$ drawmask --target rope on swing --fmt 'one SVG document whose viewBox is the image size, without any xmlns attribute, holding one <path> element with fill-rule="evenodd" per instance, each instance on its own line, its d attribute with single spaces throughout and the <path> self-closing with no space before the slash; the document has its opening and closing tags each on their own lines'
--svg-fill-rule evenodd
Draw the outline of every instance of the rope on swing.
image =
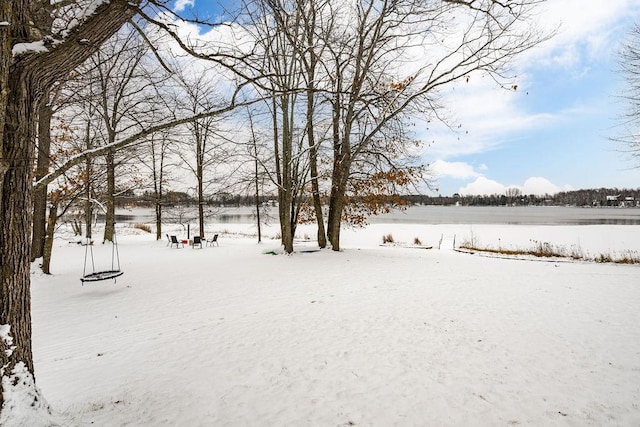
<svg viewBox="0 0 640 427">
<path fill-rule="evenodd" d="M 118 248 L 115 230 L 115 226 L 114 229 L 111 256 L 111 270 L 95 271 L 95 265 L 93 251 L 93 245 L 91 241 L 86 241 L 83 275 L 84 276 L 80 279 L 83 285 L 86 282 L 94 282 L 112 279 L 116 282 L 116 278 L 124 274 L 120 269 L 119 253 Z M 92 273 L 86 274 L 87 257 L 89 250 L 91 254 Z M 117 261 L 117 268 L 115 267 L 114 262 Z"/>
</svg>

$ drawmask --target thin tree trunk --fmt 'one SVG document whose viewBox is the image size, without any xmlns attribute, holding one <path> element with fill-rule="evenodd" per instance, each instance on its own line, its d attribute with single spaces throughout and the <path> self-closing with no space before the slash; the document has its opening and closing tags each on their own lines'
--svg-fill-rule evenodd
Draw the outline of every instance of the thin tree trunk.
<svg viewBox="0 0 640 427">
<path fill-rule="evenodd" d="M 36 180 L 41 178 L 49 172 L 50 161 L 51 134 L 50 130 L 53 111 L 49 103 L 48 97 L 44 97 L 40 104 L 38 119 L 38 145 L 36 175 Z M 31 262 L 43 256 L 46 236 L 46 229 L 47 189 L 47 185 L 34 191 L 33 224 L 33 229 L 31 251 Z"/>
<path fill-rule="evenodd" d="M 317 226 L 317 240 L 320 248 L 326 248 L 327 241 L 319 187 L 319 176 L 317 163 L 318 147 L 315 137 L 314 115 L 315 109 L 315 71 L 318 61 L 316 53 L 314 49 L 314 32 L 316 28 L 316 8 L 312 6 L 309 11 L 309 16 L 304 20 L 305 26 L 306 44 L 311 47 L 308 52 L 309 56 L 308 62 L 305 63 L 307 76 L 307 110 L 306 114 L 307 126 L 306 130 L 307 134 L 309 150 L 311 186 L 312 186 L 312 197 Z"/>
<path fill-rule="evenodd" d="M 93 205 L 92 200 L 92 160 L 87 157 L 86 164 L 85 184 L 86 186 L 85 191 L 86 195 L 84 212 L 87 244 L 91 240 L 92 236 Z M 90 121 L 87 119 L 86 128 L 86 148 L 91 150 L 90 125 Z"/>
<path fill-rule="evenodd" d="M 317 237 L 319 248 L 325 248 L 327 244 L 323 213 L 319 187 L 319 176 L 317 162 L 318 148 L 315 141 L 313 117 L 313 92 L 312 90 L 308 92 L 307 120 L 308 144 L 310 148 L 310 168 L 312 191 L 312 196 L 317 225 Z"/>
<path fill-rule="evenodd" d="M 199 236 L 204 239 L 204 186 L 203 179 L 204 181 L 203 164 L 203 158 L 204 154 L 203 151 L 204 140 L 200 140 L 204 138 L 201 134 L 198 138 L 199 140 L 197 146 L 196 174 L 197 178 L 197 192 L 198 206 Z M 198 126 L 197 122 L 195 125 Z"/>
<path fill-rule="evenodd" d="M 261 241 L 261 227 L 260 204 L 260 185 L 259 168 L 258 151 L 258 147 L 256 139 L 255 130 L 251 114 L 248 115 L 249 120 L 251 135 L 251 140 L 253 144 L 254 168 L 255 197 L 256 217 L 257 224 L 258 242 L 259 244 Z"/>
<path fill-rule="evenodd" d="M 281 242 L 284 246 L 285 226 L 285 211 L 284 207 L 286 206 L 285 195 L 283 188 L 283 179 L 281 151 L 279 148 L 280 140 L 280 135 L 277 114 L 278 109 L 275 95 L 272 99 L 272 117 L 273 135 L 274 153 L 276 177 L 276 181 L 278 192 L 278 208 L 279 220 L 281 235 Z"/>
<path fill-rule="evenodd" d="M 45 274 L 50 274 L 50 264 L 51 260 L 55 229 L 58 217 L 59 197 L 54 194 L 51 199 L 51 205 L 49 208 L 49 213 L 46 226 L 46 235 L 43 253 L 42 270 Z"/>
<path fill-rule="evenodd" d="M 111 151 L 106 154 L 107 190 L 106 199 L 105 228 L 103 242 L 109 241 L 113 243 L 115 228 L 115 152 Z"/>
<path fill-rule="evenodd" d="M 152 171 L 154 186 L 154 203 L 155 211 L 156 233 L 156 240 L 162 240 L 162 209 L 163 175 L 164 153 L 164 141 L 161 141 L 161 151 L 159 154 L 159 166 L 156 162 L 156 158 L 158 154 L 153 140 L 151 144 L 152 166 Z"/>
<path fill-rule="evenodd" d="M 254 138 L 255 159 L 254 157 L 255 173 L 254 177 L 255 181 L 255 195 L 256 217 L 257 225 L 258 241 L 260 244 L 261 240 L 261 222 L 260 211 L 259 176 L 259 164 L 257 154 L 257 148 L 256 143 Z"/>
<path fill-rule="evenodd" d="M 293 252 L 292 206 L 293 202 L 292 161 L 292 137 L 289 118 L 289 100 L 287 95 L 281 97 L 282 101 L 282 130 L 281 134 L 282 142 L 282 198 L 283 204 L 280 208 L 283 222 L 282 229 L 282 242 L 285 252 L 289 253 Z"/>
<path fill-rule="evenodd" d="M 155 199 L 155 211 L 156 233 L 156 239 L 161 241 L 162 237 L 162 231 L 161 227 L 162 221 L 162 214 L 161 203 L 159 199 Z"/>
</svg>

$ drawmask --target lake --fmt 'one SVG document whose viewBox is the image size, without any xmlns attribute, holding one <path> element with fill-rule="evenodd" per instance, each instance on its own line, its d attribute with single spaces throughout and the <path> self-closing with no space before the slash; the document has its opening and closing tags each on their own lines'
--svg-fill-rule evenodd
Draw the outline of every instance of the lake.
<svg viewBox="0 0 640 427">
<path fill-rule="evenodd" d="M 465 206 L 414 206 L 403 210 L 368 218 L 370 223 L 431 224 L 508 224 L 531 225 L 595 225 L 599 224 L 622 225 L 640 225 L 640 208 L 599 207 L 595 208 L 565 207 L 557 207 Z M 209 212 L 207 223 L 251 223 L 255 221 L 254 209 L 250 207 L 217 208 Z M 140 209 L 128 210 L 118 209 L 115 220 L 120 223 L 154 223 L 153 209 Z M 168 212 L 163 215 L 166 222 L 186 222 L 193 223 L 197 222 L 194 208 L 192 215 L 182 215 L 179 221 Z M 277 208 L 270 208 L 269 215 L 271 224 L 277 220 Z M 194 218 L 185 221 L 185 217 Z"/>
<path fill-rule="evenodd" d="M 396 212 L 371 218 L 370 223 L 409 223 L 432 224 L 507 224 L 530 225 L 587 225 L 602 224 L 625 225 L 640 225 L 640 208 L 595 208 L 536 206 L 522 207 L 496 206 L 416 206 L 410 208 L 403 212 Z"/>
</svg>

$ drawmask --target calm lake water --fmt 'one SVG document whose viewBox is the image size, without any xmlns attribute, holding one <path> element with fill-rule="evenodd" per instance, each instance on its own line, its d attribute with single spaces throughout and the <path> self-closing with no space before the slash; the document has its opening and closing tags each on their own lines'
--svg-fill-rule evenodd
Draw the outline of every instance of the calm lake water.
<svg viewBox="0 0 640 427">
<path fill-rule="evenodd" d="M 421 207 L 412 207 L 403 212 L 396 212 L 370 219 L 370 223 L 410 223 L 433 224 L 510 224 L 533 225 L 584 225 L 603 224 L 626 225 L 640 225 L 640 208 L 588 208 L 566 207 L 507 207 L 449 206 L 423 206 Z"/>
<path fill-rule="evenodd" d="M 640 208 L 609 208 L 605 207 L 595 208 L 560 207 L 489 207 L 467 206 L 415 206 L 402 211 L 376 216 L 369 219 L 369 223 L 464 224 L 510 224 L 533 225 L 587 225 L 602 224 L 625 225 L 640 225 Z M 255 221 L 254 210 L 248 206 L 239 208 L 223 208 L 211 213 L 208 223 L 251 223 Z M 120 223 L 154 223 L 153 211 L 149 209 L 137 209 L 132 211 L 118 210 L 115 220 Z M 270 208 L 270 222 L 274 222 L 277 218 L 277 208 Z M 178 222 L 173 220 L 168 212 L 164 215 L 166 222 Z"/>
</svg>

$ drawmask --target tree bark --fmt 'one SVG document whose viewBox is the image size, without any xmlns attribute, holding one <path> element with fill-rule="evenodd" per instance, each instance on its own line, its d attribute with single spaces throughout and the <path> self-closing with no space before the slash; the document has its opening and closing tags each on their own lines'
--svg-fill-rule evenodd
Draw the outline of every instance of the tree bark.
<svg viewBox="0 0 640 427">
<path fill-rule="evenodd" d="M 317 237 L 319 248 L 325 248 L 327 244 L 322 207 L 319 185 L 319 175 L 317 162 L 318 148 L 314 133 L 315 131 L 313 118 L 314 112 L 314 88 L 312 84 L 307 92 L 307 135 L 309 148 L 312 195 L 313 204 L 316 218 L 317 228 Z"/>
<path fill-rule="evenodd" d="M 281 134 L 282 148 L 282 159 L 281 163 L 282 171 L 282 184 L 279 190 L 281 204 L 279 207 L 280 211 L 282 236 L 282 242 L 285 252 L 289 253 L 293 253 L 293 240 L 292 219 L 293 185 L 291 173 L 292 163 L 292 137 L 289 118 L 289 99 L 288 95 L 281 96 L 282 126 Z"/>
<path fill-rule="evenodd" d="M 30 283 L 30 247 L 33 213 L 33 176 L 37 107 L 56 81 L 63 79 L 69 72 L 94 53 L 95 49 L 134 15 L 134 11 L 126 1 L 115 0 L 97 7 L 96 12 L 74 30 L 65 41 L 43 53 L 28 53 L 13 58 L 12 51 L 13 45 L 25 41 L 34 41 L 28 39 L 31 26 L 29 3 L 23 0 L 1 1 L 0 12 L 0 21 L 12 23 L 9 28 L 0 27 L 0 108 L 0 117 L 3 122 L 0 155 L 0 273 L 0 327 L 10 332 L 11 348 L 0 353 L 0 421 L 5 419 L 5 397 L 11 395 L 10 389 L 18 384 L 29 386 L 29 401 L 19 401 L 24 411 L 42 409 L 46 405 L 35 385 L 35 380 L 32 350 Z M 86 39 L 91 41 L 89 45 L 79 42 Z M 7 347 L 7 342 L 1 339 L 3 347 Z"/>
<path fill-rule="evenodd" d="M 46 229 L 45 242 L 43 250 L 42 271 L 46 274 L 50 274 L 50 265 L 52 253 L 55 229 L 58 217 L 59 198 L 58 195 L 53 195 L 51 199 L 51 204 L 49 208 L 49 213 L 46 224 Z"/>
<path fill-rule="evenodd" d="M 4 135 L 6 116 L 5 114 L 9 95 L 8 81 L 11 70 L 10 71 L 12 56 L 12 33 L 6 29 L 0 29 L 0 141 L 4 141 Z M 14 18 L 12 14 L 13 2 L 3 0 L 0 4 L 0 21 L 5 22 L 10 22 Z M 3 150 L 0 150 L 0 194 L 4 193 L 2 187 L 4 182 L 3 178 L 9 166 L 5 158 Z M 0 396 L 0 405 L 2 401 L 2 396 Z"/>
<path fill-rule="evenodd" d="M 334 166 L 332 176 L 332 185 L 329 203 L 328 226 L 327 224 L 329 238 L 333 251 L 340 251 L 340 235 L 342 219 L 345 203 L 345 199 L 349 169 L 345 164 L 346 160 L 341 156 L 334 160 Z"/>
<path fill-rule="evenodd" d="M 317 158 L 318 154 L 318 143 L 315 137 L 315 130 L 314 117 L 315 113 L 316 69 L 319 59 L 313 47 L 315 43 L 316 19 L 316 8 L 312 5 L 309 9 L 309 13 L 303 17 L 304 27 L 304 32 L 306 39 L 306 46 L 308 46 L 308 57 L 304 56 L 304 51 L 302 58 L 306 72 L 307 82 L 306 94 L 307 94 L 306 128 L 309 150 L 310 172 L 313 204 L 316 218 L 317 228 L 317 239 L 319 248 L 325 248 L 327 244 L 325 225 L 319 186 L 319 175 Z"/>
<path fill-rule="evenodd" d="M 153 166 L 152 164 L 152 171 L 154 183 L 154 203 L 155 211 L 156 233 L 156 240 L 162 240 L 162 206 L 163 184 L 164 145 L 164 141 L 161 142 L 162 146 L 161 151 L 159 154 L 159 168 L 157 167 L 156 160 L 156 155 L 154 142 L 152 141 L 151 145 Z"/>
<path fill-rule="evenodd" d="M 109 151 L 105 157 L 106 161 L 107 183 L 105 222 L 105 226 L 103 242 L 113 242 L 115 229 L 115 190 L 116 192 L 115 183 L 115 155 L 114 151 Z"/>
<path fill-rule="evenodd" d="M 10 375 L 18 363 L 23 363 L 29 372 L 33 372 L 30 301 L 30 240 L 32 221 L 32 174 L 34 153 L 36 106 L 30 80 L 32 76 L 28 69 L 14 67 L 8 81 L 9 91 L 6 110 L 4 136 L 2 143 L 2 157 L 9 167 L 2 176 L 2 191 L 0 203 L 0 216 L 2 223 L 0 230 L 0 287 L 1 293 L 0 316 L 0 325 L 9 325 L 14 348 L 10 354 L 0 353 L 0 365 L 4 370 L 2 377 L 3 392 L 0 396 L 0 404 L 2 404 L 5 384 L 4 378 Z"/>
<path fill-rule="evenodd" d="M 197 129 L 200 125 L 197 121 L 193 124 L 196 128 L 196 167 L 197 189 L 198 211 L 199 236 L 203 239 L 204 235 L 204 169 L 203 169 L 205 145 L 208 134 L 208 129 L 204 129 L 205 124 L 203 124 L 203 129 Z"/>
<path fill-rule="evenodd" d="M 259 167 L 257 157 L 254 161 L 255 165 L 255 197 L 256 215 L 257 235 L 259 244 L 261 241 L 261 228 L 260 199 L 259 188 L 260 190 L 259 183 L 259 173 L 258 175 Z"/>
<path fill-rule="evenodd" d="M 45 96 L 40 104 L 38 119 L 38 137 L 37 156 L 36 179 L 42 178 L 49 172 L 50 160 L 51 132 L 50 128 L 53 111 L 49 103 L 49 97 Z M 46 236 L 47 218 L 46 212 L 47 208 L 47 186 L 44 186 L 34 191 L 33 204 L 33 229 L 31 251 L 31 262 L 43 256 Z"/>
</svg>

